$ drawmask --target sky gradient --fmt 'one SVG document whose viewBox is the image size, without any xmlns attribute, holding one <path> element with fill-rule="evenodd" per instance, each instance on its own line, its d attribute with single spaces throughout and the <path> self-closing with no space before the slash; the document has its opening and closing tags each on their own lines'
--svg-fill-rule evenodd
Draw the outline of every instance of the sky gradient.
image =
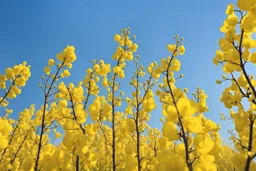
<svg viewBox="0 0 256 171">
<path fill-rule="evenodd" d="M 131 27 L 131 34 L 137 37 L 135 41 L 139 46 L 137 54 L 141 56 L 140 62 L 146 66 L 152 61 L 160 62 L 161 58 L 171 55 L 166 49 L 166 45 L 174 42 L 173 36 L 177 34 L 185 38 L 184 43 L 186 48 L 186 52 L 184 56 L 180 57 L 181 65 L 181 73 L 185 74 L 183 79 L 177 81 L 177 86 L 181 88 L 188 88 L 190 93 L 196 91 L 196 86 L 200 86 L 209 96 L 207 103 L 210 110 L 205 115 L 216 122 L 222 124 L 221 136 L 226 142 L 227 138 L 226 129 L 232 129 L 229 121 L 224 122 L 220 120 L 219 112 L 228 112 L 220 101 L 220 96 L 225 85 L 216 85 L 215 81 L 221 77 L 222 73 L 221 68 L 215 66 L 212 62 L 215 52 L 218 48 L 218 40 L 224 35 L 218 30 L 226 17 L 225 12 L 227 4 L 235 2 L 231 0 L 225 0 L 207 1 L 203 0 L 191 1 L 179 0 L 181 1 L 167 0 L 161 0 L 157 1 L 149 0 L 136 0 L 124 1 L 112 0 L 108 1 L 98 0 L 77 0 L 73 1 L 61 0 L 46 0 L 42 1 L 26 0 L 20 1 L 16 0 L 3 0 L 0 6 L 0 19 L 1 23 L 0 32 L 0 73 L 4 73 L 4 69 L 23 62 L 24 61 L 31 65 L 32 76 L 27 83 L 26 87 L 22 88 L 22 94 L 15 99 L 10 101 L 9 107 L 13 109 L 13 115 L 17 116 L 19 112 L 26 108 L 31 104 L 36 104 L 36 108 L 43 104 L 43 93 L 37 86 L 49 58 L 55 58 L 56 54 L 62 51 L 66 45 L 74 45 L 76 48 L 77 60 L 73 65 L 71 72 L 71 77 L 67 78 L 65 82 L 76 82 L 83 80 L 86 69 L 91 66 L 90 61 L 95 58 L 99 58 L 112 63 L 111 57 L 114 52 L 117 45 L 113 40 L 113 36 L 123 28 L 127 27 Z M 152 114 L 149 122 L 152 127 L 162 128 L 159 118 L 162 117 L 161 110 L 161 106 L 159 106 Z M 125 84 L 124 79 L 122 89 L 129 93 L 129 86 Z"/>
</svg>

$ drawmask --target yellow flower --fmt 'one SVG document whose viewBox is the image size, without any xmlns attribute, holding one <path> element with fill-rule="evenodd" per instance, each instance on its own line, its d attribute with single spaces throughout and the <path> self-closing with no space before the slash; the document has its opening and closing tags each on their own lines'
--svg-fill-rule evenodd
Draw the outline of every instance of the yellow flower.
<svg viewBox="0 0 256 171">
<path fill-rule="evenodd" d="M 253 52 L 251 55 L 250 61 L 255 64 L 256 64 L 256 52 Z"/>
<path fill-rule="evenodd" d="M 169 121 L 170 122 L 166 122 L 164 125 L 162 130 L 163 134 L 164 137 L 168 138 L 169 141 L 179 140 L 180 137 L 179 136 L 178 130 L 176 126 L 173 122 Z"/>
<path fill-rule="evenodd" d="M 174 43 L 173 45 L 169 44 L 168 43 L 167 48 L 172 54 L 175 50 L 176 49 L 176 45 Z"/>
<path fill-rule="evenodd" d="M 6 78 L 10 80 L 14 78 L 14 74 L 11 68 L 6 68 L 5 72 L 6 74 Z"/>
<path fill-rule="evenodd" d="M 18 86 L 25 86 L 26 82 L 24 78 L 22 77 L 20 77 L 16 79 L 15 84 Z"/>
<path fill-rule="evenodd" d="M 181 46 L 179 46 L 178 50 L 180 55 L 183 55 L 185 52 L 185 48 L 182 44 Z"/>
<path fill-rule="evenodd" d="M 118 34 L 115 34 L 114 39 L 117 43 L 121 38 L 122 37 Z"/>
<path fill-rule="evenodd" d="M 63 73 L 64 77 L 69 77 L 70 76 L 70 72 L 68 70 L 64 70 Z"/>
<path fill-rule="evenodd" d="M 132 44 L 131 47 L 132 52 L 136 52 L 138 47 L 138 45 L 136 44 Z"/>
<path fill-rule="evenodd" d="M 226 13 L 228 15 L 230 15 L 234 13 L 234 4 L 230 4 L 227 6 Z"/>
<path fill-rule="evenodd" d="M 50 75 L 51 70 L 50 67 L 49 68 L 48 66 L 44 68 L 44 71 L 46 75 Z"/>
<path fill-rule="evenodd" d="M 216 84 L 221 84 L 221 81 L 220 80 L 216 80 Z"/>
<path fill-rule="evenodd" d="M 54 64 L 54 59 L 50 59 L 49 58 L 48 63 L 49 66 L 53 66 Z"/>
<path fill-rule="evenodd" d="M 200 133 L 202 134 L 197 134 L 195 137 L 194 142 L 196 151 L 203 155 L 209 153 L 214 146 L 214 142 L 213 141 L 209 135 L 210 134 L 206 134 Z"/>
</svg>

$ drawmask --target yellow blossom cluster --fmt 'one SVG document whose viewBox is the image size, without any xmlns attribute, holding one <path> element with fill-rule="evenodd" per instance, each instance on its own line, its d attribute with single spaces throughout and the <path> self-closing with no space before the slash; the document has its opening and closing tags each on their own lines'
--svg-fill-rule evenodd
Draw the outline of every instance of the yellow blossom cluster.
<svg viewBox="0 0 256 171">
<path fill-rule="evenodd" d="M 169 151 L 162 152 L 163 156 L 159 156 L 159 165 L 157 165 L 159 170 L 166 170 L 170 169 L 187 170 L 191 171 L 194 170 L 217 170 L 216 164 L 214 163 L 215 157 L 219 155 L 218 150 L 213 150 L 220 148 L 220 139 L 218 134 L 219 126 L 209 119 L 206 119 L 202 112 L 208 111 L 208 108 L 206 104 L 207 95 L 198 86 L 196 94 L 194 93 L 195 100 L 188 98 L 186 94 L 189 91 L 183 91 L 175 86 L 176 79 L 174 74 L 180 70 L 180 63 L 178 59 L 178 54 L 183 55 L 185 51 L 185 47 L 183 45 L 183 38 L 179 39 L 178 35 L 175 35 L 176 44 L 168 45 L 167 48 L 173 55 L 162 59 L 161 62 L 161 73 L 164 77 L 163 82 L 159 84 L 159 88 L 156 93 L 160 98 L 160 102 L 163 102 L 162 108 L 163 108 L 162 112 L 165 117 L 164 123 L 162 131 L 163 135 L 166 139 L 162 139 L 161 143 L 164 144 L 163 141 L 176 142 L 176 141 L 180 143 L 175 148 L 176 153 Z M 177 78 L 183 77 L 181 76 Z"/>
<path fill-rule="evenodd" d="M 13 68 L 6 68 L 5 70 L 5 74 L 0 74 L 0 89 L 2 89 L 5 93 L 2 95 L 0 95 L 0 106 L 6 107 L 8 104 L 7 98 L 8 99 L 12 99 L 14 98 L 21 93 L 21 87 L 25 86 L 26 84 L 26 83 L 31 75 L 30 68 L 31 67 L 29 64 L 28 66 L 26 62 L 24 62 L 21 64 L 13 66 Z"/>
<path fill-rule="evenodd" d="M 216 54 L 213 59 L 213 63 L 218 66 L 220 64 L 225 75 L 222 76 L 222 80 L 217 80 L 216 83 L 220 84 L 223 82 L 229 82 L 229 85 L 224 90 L 221 97 L 221 101 L 225 106 L 226 108 L 230 109 L 230 119 L 234 121 L 235 131 L 230 131 L 231 136 L 230 138 L 234 143 L 235 149 L 231 157 L 231 161 L 234 165 L 234 169 L 248 171 L 256 168 L 254 159 L 256 155 L 255 146 L 255 134 L 254 130 L 255 124 L 255 116 L 256 90 L 255 92 L 256 81 L 253 75 L 249 71 L 247 65 L 256 63 L 256 54 L 255 50 L 256 46 L 256 41 L 253 35 L 256 33 L 256 1 L 252 0 L 238 0 L 236 4 L 229 4 L 226 9 L 226 13 L 227 17 L 219 30 L 224 33 L 224 37 L 219 39 L 219 45 L 220 49 L 216 50 Z"/>
<path fill-rule="evenodd" d="M 223 65 L 223 71 L 227 74 L 222 78 L 226 81 L 231 81 L 231 86 L 226 88 L 222 95 L 221 100 L 227 108 L 239 107 L 237 111 L 231 110 L 230 115 L 234 122 L 237 135 L 232 134 L 235 150 L 222 145 L 219 133 L 220 125 L 207 118 L 208 107 L 206 103 L 208 96 L 199 86 L 190 97 L 187 88 L 178 88 L 175 83 L 184 76 L 179 73 L 181 68 L 180 56 L 184 55 L 186 50 L 183 44 L 184 39 L 176 35 L 174 44 L 168 44 L 167 48 L 171 55 L 151 63 L 146 67 L 138 63 L 140 58 L 136 53 L 138 46 L 135 42 L 135 36 L 130 37 L 130 27 L 126 28 L 114 36 L 117 46 L 112 58 L 117 63 L 112 66 L 104 61 L 96 59 L 92 61 L 92 68 L 87 68 L 83 79 L 75 83 L 68 83 L 64 78 L 71 76 L 71 69 L 76 59 L 75 47 L 67 45 L 62 52 L 57 55 L 56 59 L 49 59 L 40 83 L 38 85 L 43 91 L 42 104 L 38 106 L 32 105 L 20 113 L 17 119 L 12 118 L 14 110 L 5 108 L 5 115 L 0 117 L 0 170 L 7 171 L 13 170 L 18 171 L 84 171 L 91 170 L 100 171 L 109 170 L 116 171 L 120 170 L 129 171 L 167 171 L 171 170 L 186 171 L 214 171 L 226 169 L 232 163 L 232 169 L 244 170 L 255 169 L 254 161 L 256 144 L 253 140 L 255 132 L 255 126 L 256 94 L 255 90 L 256 82 L 252 76 L 247 74 L 245 64 L 254 60 L 250 50 L 253 46 L 253 40 L 250 33 L 254 31 L 255 24 L 251 26 L 255 10 L 253 1 L 238 0 L 238 7 L 248 13 L 241 13 L 242 17 L 237 17 L 234 12 L 234 5 L 229 5 L 227 11 L 228 18 L 221 29 L 225 33 L 225 37 L 220 40 L 221 49 L 216 52 L 214 63 Z M 0 87 L 6 93 L 0 99 L 0 106 L 5 107 L 7 103 L 6 99 L 14 98 L 20 91 L 20 87 L 25 86 L 26 82 L 30 76 L 30 66 L 25 63 L 6 69 L 5 75 L 0 75 Z M 163 117 L 159 120 L 163 123 L 161 131 L 151 127 L 148 122 L 153 115 L 159 115 L 154 111 L 160 103 Z M 250 104 L 247 110 L 242 106 L 242 98 L 246 98 Z M 242 31 L 240 35 L 236 35 L 235 27 L 240 23 Z M 125 73 L 131 71 L 132 76 L 130 81 L 125 80 Z M 125 68 L 135 65 L 132 71 Z M 126 91 L 126 85 L 130 86 L 132 90 Z M 244 41 L 238 41 L 242 36 Z M 241 47 L 235 45 L 241 42 Z M 229 79 L 228 73 L 232 79 Z"/>
</svg>

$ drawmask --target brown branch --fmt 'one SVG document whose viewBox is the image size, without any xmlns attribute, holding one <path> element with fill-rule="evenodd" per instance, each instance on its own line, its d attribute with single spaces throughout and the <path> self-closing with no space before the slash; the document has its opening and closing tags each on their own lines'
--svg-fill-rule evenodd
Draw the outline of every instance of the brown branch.
<svg viewBox="0 0 256 171">
<path fill-rule="evenodd" d="M 27 131 L 27 132 L 25 136 L 17 150 L 10 162 L 11 166 L 12 165 L 16 158 L 23 145 L 27 138 L 31 130 Z"/>
<path fill-rule="evenodd" d="M 45 118 L 47 103 L 49 96 L 50 93 L 54 82 L 56 81 L 57 76 L 61 69 L 63 67 L 66 60 L 64 60 L 60 66 L 61 67 L 58 67 L 56 74 L 54 76 L 46 94 L 45 95 L 44 100 L 43 113 L 41 127 L 40 137 L 38 145 L 38 150 L 36 158 L 35 163 L 34 171 L 38 171 L 39 162 L 41 149 L 42 147 L 42 142 L 45 126 Z M 45 90 L 46 88 L 48 86 L 45 86 Z M 48 79 L 47 80 L 48 82 Z"/>
<path fill-rule="evenodd" d="M 77 121 L 77 117 L 76 114 L 73 100 L 72 95 L 69 89 L 68 90 L 70 98 L 71 106 L 74 116 L 75 121 Z M 83 133 L 84 134 L 85 134 L 85 130 L 81 124 L 79 124 L 76 122 L 79 126 Z"/>
<path fill-rule="evenodd" d="M 177 52 L 178 42 L 176 42 L 176 47 L 168 64 L 166 76 L 167 80 L 167 84 L 173 101 L 173 103 L 176 109 L 178 115 L 178 119 L 179 125 L 180 126 L 182 135 L 181 136 L 184 142 L 185 149 L 186 163 L 188 167 L 189 171 L 193 171 L 192 164 L 190 161 L 189 151 L 188 142 L 188 137 L 186 137 L 186 136 L 183 124 L 181 118 L 180 112 L 179 112 L 175 98 L 170 84 L 169 72 L 168 72 L 171 65 L 171 63 L 174 58 L 174 54 Z"/>
</svg>

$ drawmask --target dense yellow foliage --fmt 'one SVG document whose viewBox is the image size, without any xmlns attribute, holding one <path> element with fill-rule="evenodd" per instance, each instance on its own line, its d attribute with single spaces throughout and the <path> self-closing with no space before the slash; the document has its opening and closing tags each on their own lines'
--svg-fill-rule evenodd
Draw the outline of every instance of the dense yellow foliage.
<svg viewBox="0 0 256 171">
<path fill-rule="evenodd" d="M 186 51 L 183 43 L 184 39 L 176 35 L 173 44 L 168 44 L 167 49 L 170 55 L 145 67 L 139 63 L 140 57 L 135 55 L 138 46 L 135 42 L 135 36 L 130 36 L 130 28 L 123 29 L 120 34 L 114 35 L 114 41 L 118 44 L 111 58 L 117 63 L 113 66 L 102 60 L 93 60 L 91 68 L 87 69 L 83 80 L 77 83 L 65 84 L 63 80 L 71 75 L 70 70 L 76 58 L 75 47 L 68 46 L 53 59 L 48 59 L 48 64 L 44 69 L 44 75 L 39 86 L 43 91 L 42 104 L 37 111 L 33 105 L 21 112 L 17 120 L 11 119 L 12 110 L 8 108 L 9 101 L 17 96 L 30 77 L 30 66 L 25 62 L 10 68 L 5 68 L 5 74 L 0 75 L 0 88 L 4 93 L 0 97 L 0 107 L 5 108 L 5 114 L 0 116 L 0 171 L 29 171 L 85 171 L 90 170 L 101 171 L 105 170 L 144 171 L 225 171 L 256 170 L 255 158 L 256 154 L 255 126 L 256 94 L 254 76 L 249 74 L 245 66 L 249 63 L 256 64 L 256 41 L 251 37 L 256 31 L 256 0 L 238 0 L 237 7 L 231 3 L 226 10 L 227 18 L 220 29 L 226 36 L 219 41 L 220 49 L 216 51 L 216 55 L 213 59 L 214 65 L 221 65 L 225 75 L 215 83 L 220 84 L 225 81 L 230 82 L 230 86 L 225 89 L 221 97 L 221 101 L 230 111 L 230 116 L 235 125 L 234 131 L 230 132 L 231 139 L 234 143 L 234 149 L 223 144 L 219 135 L 220 125 L 207 118 L 204 113 L 208 111 L 206 101 L 208 97 L 200 87 L 196 88 L 193 98 L 189 98 L 188 88 L 181 89 L 176 86 L 176 81 L 183 78 L 183 74 L 176 75 L 182 65 L 179 59 Z M 162 130 L 151 128 L 149 124 L 150 114 L 156 107 L 157 100 L 162 105 L 162 119 L 158 122 L 162 123 Z M 130 95 L 121 90 L 126 81 L 125 74 L 127 70 L 126 66 L 128 62 L 133 63 L 135 67 L 132 78 L 129 82 L 132 91 Z M 54 142 L 60 138 L 60 145 Z M 243 107 L 245 103 L 249 104 L 248 108 Z M 88 118 L 93 122 L 88 124 Z"/>
</svg>

